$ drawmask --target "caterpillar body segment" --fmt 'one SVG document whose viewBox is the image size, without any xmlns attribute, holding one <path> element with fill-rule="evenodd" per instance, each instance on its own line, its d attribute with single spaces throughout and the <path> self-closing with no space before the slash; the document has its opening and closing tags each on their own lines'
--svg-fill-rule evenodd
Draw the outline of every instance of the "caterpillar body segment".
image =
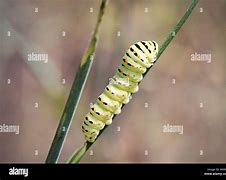
<svg viewBox="0 0 226 180">
<path fill-rule="evenodd" d="M 116 87 L 120 89 L 128 92 L 133 93 L 137 92 L 139 90 L 138 83 L 137 83 L 130 81 L 128 77 L 126 78 L 123 77 L 116 73 L 116 74 L 110 82 L 110 84 L 115 84 Z"/>
<path fill-rule="evenodd" d="M 119 114 L 121 111 L 122 103 L 115 100 L 108 96 L 108 92 L 107 94 L 104 90 L 104 94 L 103 92 L 98 98 L 97 101 L 100 106 L 108 111 L 109 111 L 114 114 Z"/>
<path fill-rule="evenodd" d="M 146 68 L 139 64 L 133 61 L 132 58 L 128 57 L 129 56 L 124 56 L 122 62 L 122 63 L 125 67 L 131 71 L 136 72 L 142 74 L 146 72 Z"/>
<path fill-rule="evenodd" d="M 90 114 L 97 118 L 99 120 L 105 123 L 106 125 L 111 124 L 113 116 L 113 113 L 109 111 L 108 111 L 102 107 L 96 102 L 90 109 Z"/>
<path fill-rule="evenodd" d="M 131 93 L 127 91 L 125 91 L 119 88 L 115 85 L 111 83 L 112 84 L 110 84 L 105 88 L 105 92 L 110 98 L 123 104 L 127 104 L 128 103 L 130 99 Z"/>
<path fill-rule="evenodd" d="M 143 75 L 139 73 L 134 72 L 128 69 L 122 64 L 118 67 L 118 72 L 116 72 L 120 75 L 119 76 L 125 77 L 123 78 L 127 78 L 131 81 L 136 83 L 140 82 L 143 78 Z"/>
<path fill-rule="evenodd" d="M 88 125 L 90 127 L 98 130 L 102 130 L 104 128 L 105 124 L 105 123 L 101 121 L 89 113 L 88 113 L 85 118 L 84 123 Z"/>
</svg>

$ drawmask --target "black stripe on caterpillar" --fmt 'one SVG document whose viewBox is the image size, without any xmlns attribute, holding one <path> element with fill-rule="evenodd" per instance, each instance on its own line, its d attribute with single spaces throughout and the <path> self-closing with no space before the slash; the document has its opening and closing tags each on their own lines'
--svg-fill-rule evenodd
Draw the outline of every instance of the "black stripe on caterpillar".
<svg viewBox="0 0 226 180">
<path fill-rule="evenodd" d="M 103 93 L 98 97 L 96 102 L 90 107 L 90 110 L 86 116 L 82 126 L 82 130 L 86 140 L 90 142 L 94 142 L 99 133 L 106 125 L 111 125 L 113 116 L 120 113 L 123 104 L 127 104 L 130 100 L 132 94 L 138 91 L 139 87 L 138 86 L 139 82 L 143 79 L 143 75 L 153 64 L 156 60 L 156 58 L 158 51 L 158 44 L 154 41 L 141 41 L 132 45 L 127 51 L 123 57 L 121 63 L 118 68 L 114 77 L 110 79 L 109 83 L 106 87 Z"/>
</svg>

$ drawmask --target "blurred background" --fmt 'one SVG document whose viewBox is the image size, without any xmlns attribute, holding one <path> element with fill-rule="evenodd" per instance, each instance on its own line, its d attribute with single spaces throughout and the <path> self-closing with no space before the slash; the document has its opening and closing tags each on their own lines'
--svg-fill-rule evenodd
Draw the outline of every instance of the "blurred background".
<svg viewBox="0 0 226 180">
<path fill-rule="evenodd" d="M 140 85 L 140 91 L 133 96 L 132 102 L 125 106 L 122 113 L 114 119 L 113 124 L 107 128 L 87 153 L 81 162 L 141 162 L 226 162 L 226 100 L 226 64 L 225 60 L 226 22 L 226 0 L 201 0 L 190 17 L 158 61 L 147 75 Z M 44 162 L 51 144 L 74 78 L 84 52 L 89 43 L 96 20 L 101 1 L 87 0 L 17 0 L 0 0 L 0 124 L 13 125 L 19 125 L 20 129 L 19 134 L 0 132 L 0 163 L 25 162 Z M 165 38 L 184 13 L 190 4 L 190 0 L 120 0 L 116 1 L 110 1 L 101 25 L 100 38 L 94 62 L 79 105 L 68 135 L 59 162 L 64 162 L 76 148 L 80 147 L 85 141 L 80 129 L 84 116 L 88 111 L 90 105 L 103 90 L 107 83 L 109 78 L 113 76 L 118 65 L 123 55 L 130 45 L 141 40 L 156 40 L 160 46 Z M 28 61 L 28 53 L 48 53 L 48 63 Z M 168 124 L 173 125 L 183 125 L 183 134 L 163 132 L 163 126 Z M 201 61 L 191 61 L 191 55 L 195 53 L 211 54 L 211 62 Z"/>
</svg>

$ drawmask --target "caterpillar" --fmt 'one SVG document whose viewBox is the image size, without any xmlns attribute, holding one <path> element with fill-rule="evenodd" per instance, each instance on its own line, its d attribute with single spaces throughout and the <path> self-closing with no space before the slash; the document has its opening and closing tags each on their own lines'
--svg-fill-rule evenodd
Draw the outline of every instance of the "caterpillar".
<svg viewBox="0 0 226 180">
<path fill-rule="evenodd" d="M 85 139 L 89 142 L 94 142 L 97 137 L 99 133 L 106 125 L 110 125 L 114 116 L 120 113 L 122 106 L 130 101 L 132 94 L 137 92 L 139 88 L 138 86 L 140 82 L 143 78 L 143 74 L 155 63 L 158 50 L 158 44 L 154 41 L 141 41 L 134 44 L 126 51 L 118 68 L 115 75 L 110 79 L 109 83 L 106 87 L 102 94 L 98 97 L 95 103 L 91 105 L 90 110 L 85 117 L 84 121 L 82 125 L 82 129 Z"/>
</svg>

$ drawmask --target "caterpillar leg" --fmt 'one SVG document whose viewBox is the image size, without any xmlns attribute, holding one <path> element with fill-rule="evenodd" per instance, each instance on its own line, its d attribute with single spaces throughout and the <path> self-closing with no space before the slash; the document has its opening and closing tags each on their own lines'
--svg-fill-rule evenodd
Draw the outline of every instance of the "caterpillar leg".
<svg viewBox="0 0 226 180">
<path fill-rule="evenodd" d="M 99 130 L 92 128 L 87 124 L 84 122 L 83 121 L 82 129 L 83 133 L 88 136 L 97 136 L 99 134 Z"/>
<path fill-rule="evenodd" d="M 92 136 L 85 134 L 84 135 L 84 136 L 87 141 L 92 143 L 93 142 L 94 142 L 97 137 L 97 135 L 93 136 Z"/>
</svg>

